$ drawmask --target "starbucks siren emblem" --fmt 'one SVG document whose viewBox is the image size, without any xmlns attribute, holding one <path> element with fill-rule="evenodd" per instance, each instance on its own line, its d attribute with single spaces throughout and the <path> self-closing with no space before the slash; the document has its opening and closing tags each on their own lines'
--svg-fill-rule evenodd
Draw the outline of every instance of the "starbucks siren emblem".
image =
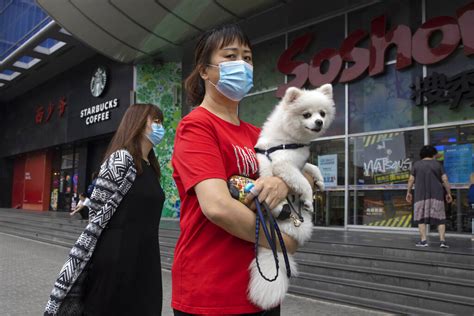
<svg viewBox="0 0 474 316">
<path fill-rule="evenodd" d="M 105 89 L 107 81 L 107 71 L 105 67 L 99 66 L 95 71 L 91 79 L 90 88 L 91 93 L 94 97 L 98 97 L 102 94 Z"/>
</svg>

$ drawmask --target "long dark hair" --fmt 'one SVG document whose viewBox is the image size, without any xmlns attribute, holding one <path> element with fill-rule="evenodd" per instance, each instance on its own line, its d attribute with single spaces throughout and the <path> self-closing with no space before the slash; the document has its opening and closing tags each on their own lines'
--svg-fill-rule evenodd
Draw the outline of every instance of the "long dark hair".
<svg viewBox="0 0 474 316">
<path fill-rule="evenodd" d="M 141 141 L 146 127 L 148 115 L 154 120 L 158 119 L 163 123 L 163 114 L 158 106 L 151 104 L 133 104 L 128 108 L 123 117 L 118 128 L 109 145 L 103 160 L 104 163 L 112 153 L 121 149 L 125 149 L 132 155 L 138 174 L 141 174 L 143 170 L 142 165 L 142 160 Z M 160 167 L 153 149 L 152 149 L 147 157 L 151 165 L 157 174 L 159 179 L 161 176 Z"/>
<path fill-rule="evenodd" d="M 222 48 L 232 43 L 236 40 L 242 45 L 247 45 L 251 50 L 251 45 L 249 40 L 240 27 L 234 24 L 228 24 L 226 25 L 218 26 L 202 34 L 195 47 L 194 63 L 194 67 L 192 71 L 185 81 L 185 86 L 187 97 L 187 101 L 190 106 L 196 106 L 202 103 L 205 93 L 205 89 L 204 80 L 201 78 L 200 73 L 211 61 L 211 57 L 214 51 Z"/>
</svg>

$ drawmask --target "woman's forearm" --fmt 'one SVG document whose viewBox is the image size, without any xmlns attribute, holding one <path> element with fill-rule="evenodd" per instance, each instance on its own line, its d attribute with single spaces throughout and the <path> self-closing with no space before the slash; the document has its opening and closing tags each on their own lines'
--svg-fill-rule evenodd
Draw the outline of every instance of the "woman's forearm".
<svg viewBox="0 0 474 316">
<path fill-rule="evenodd" d="M 410 193 L 413 187 L 414 181 L 414 177 L 412 176 L 411 175 L 408 181 L 407 190 L 408 193 Z"/>
<path fill-rule="evenodd" d="M 443 181 L 442 183 L 448 195 L 451 195 L 450 185 L 448 181 Z"/>
</svg>

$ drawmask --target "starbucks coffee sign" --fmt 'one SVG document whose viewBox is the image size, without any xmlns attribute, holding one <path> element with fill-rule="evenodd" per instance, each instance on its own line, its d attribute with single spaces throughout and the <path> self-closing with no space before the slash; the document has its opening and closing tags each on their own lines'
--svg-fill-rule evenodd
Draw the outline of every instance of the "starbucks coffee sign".
<svg viewBox="0 0 474 316">
<path fill-rule="evenodd" d="M 90 89 L 91 93 L 94 97 L 98 97 L 102 95 L 106 87 L 107 81 L 107 77 L 108 73 L 106 68 L 102 66 L 99 66 L 95 71 L 91 79 L 90 85 Z"/>
<path fill-rule="evenodd" d="M 85 118 L 85 125 L 89 125 L 105 121 L 110 119 L 110 110 L 111 110 L 119 106 L 119 101 L 117 98 L 110 100 L 81 110 L 80 114 L 80 118 Z"/>
<path fill-rule="evenodd" d="M 111 117 L 110 111 L 118 107 L 119 105 L 119 98 L 115 98 L 110 100 L 93 105 L 85 108 L 80 111 L 80 118 L 83 119 L 86 125 L 90 125 L 109 120 Z M 108 81 L 108 72 L 105 66 L 100 66 L 95 69 L 92 75 L 90 83 L 90 91 L 93 96 L 97 98 L 101 96 L 104 92 L 106 88 Z"/>
</svg>

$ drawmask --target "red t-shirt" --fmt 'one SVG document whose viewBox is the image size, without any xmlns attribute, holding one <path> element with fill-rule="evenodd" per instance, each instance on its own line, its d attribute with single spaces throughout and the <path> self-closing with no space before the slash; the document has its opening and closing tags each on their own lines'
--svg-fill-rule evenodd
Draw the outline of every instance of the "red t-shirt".
<svg viewBox="0 0 474 316">
<path fill-rule="evenodd" d="M 259 133 L 259 129 L 241 120 L 239 126 L 226 122 L 202 107 L 198 107 L 181 120 L 177 129 L 172 163 L 174 171 L 173 176 L 177 186 L 181 200 L 180 226 L 181 233 L 176 246 L 172 271 L 172 307 L 186 313 L 209 315 L 223 315 L 259 312 L 261 309 L 253 305 L 247 298 L 247 289 L 249 281 L 249 265 L 254 257 L 254 244 L 231 235 L 207 219 L 200 208 L 193 186 L 204 180 L 214 178 L 226 180 L 233 175 L 241 175 L 253 178 L 257 178 L 258 166 L 254 149 Z"/>
</svg>

